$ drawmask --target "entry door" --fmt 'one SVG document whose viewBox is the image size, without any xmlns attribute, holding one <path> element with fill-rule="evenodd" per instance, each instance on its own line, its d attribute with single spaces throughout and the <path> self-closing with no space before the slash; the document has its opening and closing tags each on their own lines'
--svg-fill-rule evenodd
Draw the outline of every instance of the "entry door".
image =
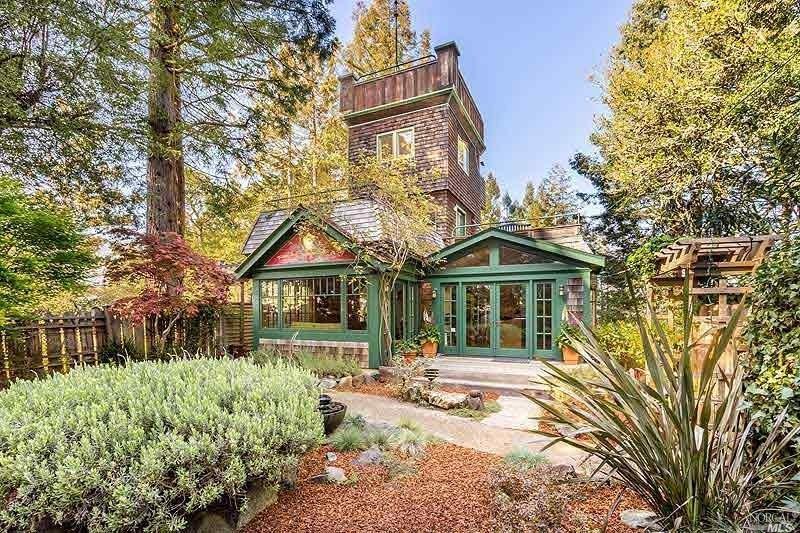
<svg viewBox="0 0 800 533">
<path fill-rule="evenodd" d="M 508 356 L 525 357 L 529 353 L 528 322 L 528 282 L 510 282 L 508 283 L 495 283 L 465 284 L 464 289 L 464 304 L 465 322 L 464 350 L 465 354 L 496 356 Z"/>
<path fill-rule="evenodd" d="M 493 298 L 494 288 L 492 284 L 465 284 L 464 289 L 465 334 L 464 349 L 465 353 L 479 355 L 493 355 L 494 349 L 494 321 Z"/>
<path fill-rule="evenodd" d="M 496 288 L 497 300 L 497 311 L 495 353 L 499 356 L 527 356 L 529 347 L 528 330 L 528 282 L 513 283 L 498 283 Z"/>
</svg>

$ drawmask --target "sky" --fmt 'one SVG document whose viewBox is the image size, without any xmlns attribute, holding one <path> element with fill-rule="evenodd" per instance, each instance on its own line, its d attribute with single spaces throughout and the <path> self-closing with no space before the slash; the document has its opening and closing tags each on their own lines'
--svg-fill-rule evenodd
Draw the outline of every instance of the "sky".
<svg viewBox="0 0 800 533">
<path fill-rule="evenodd" d="M 433 45 L 455 40 L 460 50 L 459 66 L 484 119 L 486 150 L 482 158 L 484 162 L 483 173 L 494 172 L 503 190 L 507 190 L 517 199 L 521 198 L 526 181 L 539 182 L 555 163 L 567 168 L 570 157 L 577 151 L 591 152 L 589 136 L 593 129 L 595 115 L 603 112 L 598 86 L 589 77 L 602 74 L 610 48 L 619 40 L 618 28 L 627 19 L 632 1 L 625 0 L 409 0 L 415 30 L 431 29 Z M 333 12 L 337 22 L 337 34 L 342 42 L 350 41 L 353 26 L 351 14 L 356 0 L 334 0 Z M 587 191 L 592 189 L 586 181 L 576 177 L 575 184 L 579 190 Z"/>
</svg>

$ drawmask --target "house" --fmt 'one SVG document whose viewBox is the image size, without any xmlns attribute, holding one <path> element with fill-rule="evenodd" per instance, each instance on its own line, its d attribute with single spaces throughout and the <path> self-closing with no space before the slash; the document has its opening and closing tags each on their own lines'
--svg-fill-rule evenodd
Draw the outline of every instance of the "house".
<svg viewBox="0 0 800 533">
<path fill-rule="evenodd" d="M 479 214 L 484 201 L 484 183 L 479 171 L 481 153 L 485 150 L 483 120 L 458 67 L 459 51 L 454 42 L 435 47 L 435 56 L 357 79 L 352 75 L 341 77 L 340 107 L 349 130 L 349 158 L 371 153 L 379 158 L 409 157 L 418 171 L 436 170 L 436 177 L 421 185 L 440 208 L 434 239 L 437 251 L 428 258 L 410 258 L 400 273 L 388 299 L 381 299 L 380 281 L 385 265 L 375 256 L 365 264 L 356 264 L 358 245 L 381 240 L 381 205 L 367 195 L 356 195 L 332 205 L 322 216 L 304 207 L 262 213 L 255 222 L 243 250 L 246 258 L 236 271 L 240 279 L 253 279 L 254 337 L 256 346 L 289 347 L 356 357 L 364 367 L 378 367 L 389 351 L 381 332 L 390 327 L 394 340 L 414 337 L 424 316 L 434 322 L 442 335 L 439 351 L 445 355 L 560 359 L 556 341 L 565 316 L 590 323 L 594 316 L 595 275 L 604 265 L 604 258 L 593 253 L 581 237 L 579 224 L 535 229 L 524 221 L 482 226 Z M 302 230 L 311 216 L 315 218 L 314 231 Z"/>
</svg>

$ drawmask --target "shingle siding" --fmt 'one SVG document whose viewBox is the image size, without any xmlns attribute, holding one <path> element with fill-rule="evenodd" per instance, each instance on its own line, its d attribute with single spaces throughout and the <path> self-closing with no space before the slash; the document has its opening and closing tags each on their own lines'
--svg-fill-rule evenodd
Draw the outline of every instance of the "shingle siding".
<svg viewBox="0 0 800 533">
<path fill-rule="evenodd" d="M 440 205 L 443 217 L 440 226 L 442 237 L 446 239 L 451 236 L 455 222 L 454 206 L 459 205 L 467 214 L 470 225 L 478 223 L 484 200 L 484 181 L 480 174 L 480 152 L 458 119 L 455 99 L 447 102 L 422 109 L 349 126 L 349 156 L 352 161 L 364 156 L 375 156 L 377 152 L 377 136 L 382 133 L 410 127 L 414 127 L 415 145 L 414 161 L 416 170 L 426 178 L 420 184 Z M 470 162 L 469 175 L 458 164 L 458 140 L 460 136 L 469 146 Z"/>
</svg>

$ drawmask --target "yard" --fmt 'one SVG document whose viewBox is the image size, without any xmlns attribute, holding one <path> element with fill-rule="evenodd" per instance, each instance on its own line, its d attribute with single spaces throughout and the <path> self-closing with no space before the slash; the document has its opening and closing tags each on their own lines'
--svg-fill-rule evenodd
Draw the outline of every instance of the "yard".
<svg viewBox="0 0 800 533">
<path fill-rule="evenodd" d="M 421 457 L 408 460 L 408 469 L 400 474 L 393 472 L 398 467 L 381 464 L 360 466 L 352 464 L 361 451 L 337 452 L 328 445 L 306 455 L 302 460 L 297 488 L 282 493 L 275 505 L 257 516 L 246 529 L 247 533 L 297 531 L 306 533 L 325 531 L 333 533 L 368 532 L 475 532 L 512 531 L 502 519 L 507 510 L 502 510 L 497 502 L 498 492 L 492 485 L 492 475 L 503 463 L 503 457 L 445 443 L 437 443 L 429 445 Z M 585 484 L 572 481 L 558 489 L 572 493 L 564 513 L 568 517 L 581 516 L 581 524 L 570 523 L 565 517 L 564 532 L 581 532 L 599 528 L 603 523 L 620 487 Z M 609 522 L 609 533 L 634 531 L 618 522 L 621 510 L 643 508 L 642 501 L 628 493 Z M 315 482 L 310 478 L 324 471 L 325 466 L 335 466 L 344 469 L 347 482 L 336 484 Z M 337 455 L 334 461 L 326 461 L 326 454 L 332 451 Z"/>
</svg>

